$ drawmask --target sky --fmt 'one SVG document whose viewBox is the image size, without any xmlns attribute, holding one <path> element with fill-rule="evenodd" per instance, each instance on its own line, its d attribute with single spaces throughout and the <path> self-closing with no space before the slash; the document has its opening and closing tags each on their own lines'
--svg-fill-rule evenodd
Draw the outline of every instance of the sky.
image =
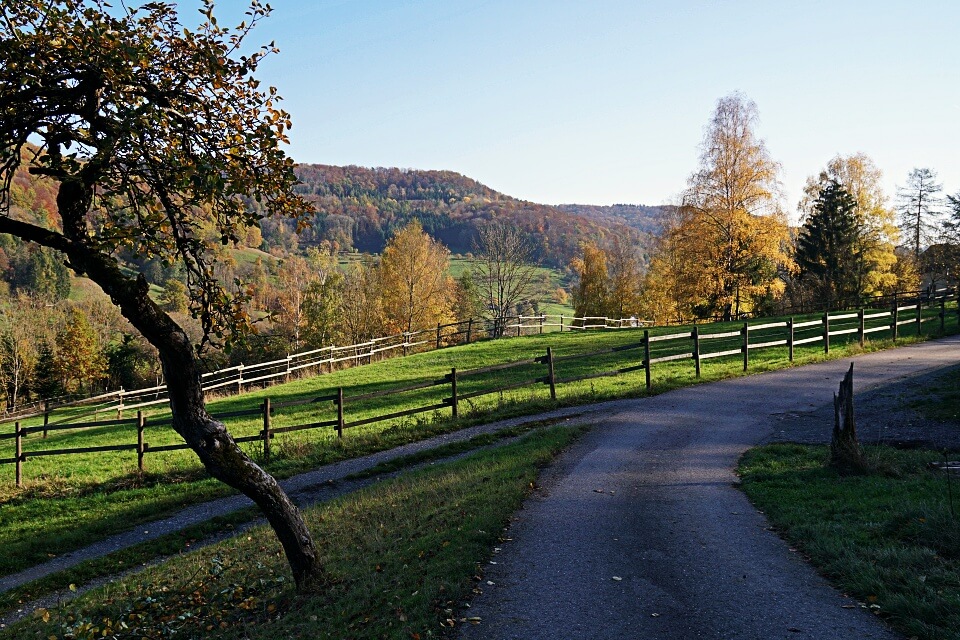
<svg viewBox="0 0 960 640">
<path fill-rule="evenodd" d="M 757 132 L 781 166 L 785 206 L 793 212 L 807 176 L 817 174 L 834 155 L 866 152 L 883 172 L 886 192 L 891 198 L 914 166 L 936 170 L 947 194 L 960 193 L 960 40 L 954 31 L 960 20 L 960 3 L 955 0 L 894 1 L 600 0 L 273 0 L 274 13 L 251 37 L 259 42 L 274 40 L 282 52 L 262 63 L 260 79 L 277 87 L 294 122 L 289 153 L 298 162 L 454 170 L 514 197 L 546 204 L 659 204 L 675 202 L 697 165 L 703 133 L 719 98 L 737 90 L 756 103 L 760 117 Z M 243 2 L 223 2 L 222 22 Z"/>
</svg>

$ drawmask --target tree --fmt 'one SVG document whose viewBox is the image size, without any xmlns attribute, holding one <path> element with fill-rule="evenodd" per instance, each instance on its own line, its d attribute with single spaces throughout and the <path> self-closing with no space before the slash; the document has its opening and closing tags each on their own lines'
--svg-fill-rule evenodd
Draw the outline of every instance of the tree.
<svg viewBox="0 0 960 640">
<path fill-rule="evenodd" d="M 366 266 L 361 263 L 357 263 L 345 273 L 342 286 L 340 319 L 343 327 L 341 332 L 348 341 L 354 344 L 366 341 L 380 333 L 384 324 L 381 304 L 380 287 L 377 270 Z"/>
<path fill-rule="evenodd" d="M 899 189 L 898 196 L 901 227 L 908 239 L 909 246 L 917 263 L 919 264 L 922 248 L 935 238 L 937 217 L 941 214 L 942 200 L 938 194 L 942 191 L 942 185 L 936 183 L 937 173 L 927 168 L 914 168 L 908 176 L 907 185 Z"/>
<path fill-rule="evenodd" d="M 202 326 L 201 347 L 211 341 L 229 344 L 249 326 L 242 291 L 228 291 L 217 279 L 210 258 L 214 245 L 241 241 L 262 216 L 302 216 L 312 207 L 294 192 L 292 162 L 281 149 L 291 119 L 279 106 L 275 89 L 262 90 L 255 75 L 260 62 L 276 49 L 270 46 L 247 52 L 246 39 L 252 28 L 269 14 L 269 7 L 252 1 L 245 22 L 233 29 L 217 25 L 212 0 L 202 1 L 203 22 L 195 31 L 183 26 L 172 3 L 152 2 L 137 8 L 111 7 L 97 0 L 24 0 L 2 4 L 0 26 L 0 201 L 9 213 L 11 185 L 20 165 L 57 183 L 57 219 L 51 225 L 0 215 L 0 231 L 61 252 L 74 270 L 98 283 L 138 331 L 158 349 L 169 392 L 173 426 L 200 459 L 210 474 L 254 499 L 276 532 L 300 589 L 318 581 L 322 573 L 312 538 L 299 512 L 275 481 L 240 449 L 222 424 L 205 410 L 197 352 L 184 330 L 151 298 L 145 277 L 125 274 L 115 256 L 124 250 L 181 265 L 191 292 L 191 309 Z M 245 205 L 252 201 L 260 204 L 257 214 Z"/>
<path fill-rule="evenodd" d="M 57 368 L 70 391 L 74 389 L 74 382 L 78 391 L 92 391 L 95 382 L 108 376 L 108 362 L 98 338 L 86 315 L 77 309 L 71 309 L 66 322 L 57 335 L 58 348 L 55 360 Z"/>
<path fill-rule="evenodd" d="M 618 318 L 624 318 L 639 312 L 643 274 L 640 259 L 636 246 L 616 235 L 610 248 L 606 251 L 609 280 L 609 296 L 608 311 L 611 316 Z"/>
<path fill-rule="evenodd" d="M 571 263 L 571 267 L 578 278 L 573 291 L 573 303 L 576 317 L 602 317 L 607 315 L 610 295 L 608 278 L 607 257 L 604 251 L 595 243 L 587 242 L 582 245 L 582 256 L 576 257 Z"/>
<path fill-rule="evenodd" d="M 341 309 L 342 290 L 344 279 L 343 274 L 335 270 L 322 270 L 317 280 L 309 284 L 305 292 L 303 304 L 304 318 L 303 336 L 305 341 L 313 347 L 320 347 L 332 344 L 339 333 L 338 322 Z"/>
<path fill-rule="evenodd" d="M 532 247 L 517 227 L 498 222 L 492 222 L 479 229 L 475 250 L 478 258 L 475 277 L 488 313 L 494 321 L 494 336 L 499 337 L 503 332 L 506 317 L 523 301 L 531 297 L 536 270 Z"/>
<path fill-rule="evenodd" d="M 704 276 L 697 284 L 707 288 L 684 293 L 697 301 L 690 305 L 700 309 L 698 315 L 720 314 L 726 320 L 750 309 L 753 296 L 764 296 L 784 288 L 777 276 L 779 270 L 792 268 L 792 262 L 786 251 L 789 240 L 789 230 L 779 202 L 779 165 L 771 159 L 763 141 L 756 137 L 754 130 L 758 117 L 756 105 L 738 93 L 720 99 L 703 141 L 699 169 L 691 175 L 682 198 L 681 219 L 674 231 L 674 240 L 679 250 L 697 256 Z"/>
<path fill-rule="evenodd" d="M 829 161 L 825 169 L 817 176 L 808 177 L 804 190 L 804 196 L 798 207 L 804 217 L 812 214 L 814 205 L 822 190 L 833 182 L 843 187 L 855 200 L 854 214 L 856 223 L 855 258 L 847 264 L 855 278 L 855 296 L 861 300 L 888 290 L 895 284 L 894 265 L 896 261 L 895 248 L 899 240 L 899 231 L 894 210 L 888 206 L 887 198 L 882 189 L 882 173 L 868 156 L 862 153 L 847 156 L 838 155 Z"/>
<path fill-rule="evenodd" d="M 825 302 L 827 309 L 833 309 L 835 303 L 850 305 L 857 302 L 856 266 L 859 261 L 857 242 L 858 232 L 855 213 L 856 201 L 844 188 L 834 181 L 823 188 L 801 230 L 797 242 L 796 257 L 801 279 L 812 279 L 816 283 L 821 300 Z"/>
<path fill-rule="evenodd" d="M 27 391 L 35 386 L 36 378 L 36 368 L 41 355 L 40 346 L 45 343 L 44 319 L 45 311 L 42 299 L 20 294 L 15 298 L 4 302 L 0 308 L 0 377 L 6 396 L 7 408 L 16 408 Z"/>
<path fill-rule="evenodd" d="M 165 311 L 176 313 L 184 313 L 188 311 L 189 305 L 189 292 L 186 285 L 178 279 L 174 278 L 169 278 L 164 283 L 163 290 L 160 295 L 160 302 Z"/>
<path fill-rule="evenodd" d="M 302 345 L 302 334 L 306 326 L 306 317 L 305 302 L 308 288 L 320 280 L 320 273 L 312 268 L 305 258 L 297 256 L 291 256 L 285 259 L 278 270 L 278 284 L 272 306 L 274 325 L 292 350 L 299 350 Z"/>
<path fill-rule="evenodd" d="M 378 269 L 383 312 L 390 330 L 408 332 L 435 327 L 437 323 L 448 321 L 452 316 L 451 307 L 452 283 L 447 273 L 449 251 L 445 247 L 428 236 L 418 221 L 414 220 L 394 234 L 384 250 Z"/>
<path fill-rule="evenodd" d="M 157 372 L 157 361 L 153 349 L 131 334 L 123 334 L 120 340 L 107 346 L 106 350 L 107 366 L 109 377 L 110 388 L 134 389 L 149 386 L 151 382 L 155 380 Z"/>
</svg>

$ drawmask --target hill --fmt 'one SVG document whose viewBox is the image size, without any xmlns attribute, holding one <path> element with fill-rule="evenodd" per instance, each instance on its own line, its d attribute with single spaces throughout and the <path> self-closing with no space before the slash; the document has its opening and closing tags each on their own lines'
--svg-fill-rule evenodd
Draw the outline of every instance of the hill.
<svg viewBox="0 0 960 640">
<path fill-rule="evenodd" d="M 379 253 L 394 230 L 417 218 L 428 233 L 445 244 L 452 252 L 464 254 L 473 251 L 478 227 L 491 220 L 509 221 L 524 231 L 533 245 L 536 256 L 544 265 L 563 267 L 575 256 L 582 239 L 603 243 L 615 236 L 628 237 L 642 243 L 647 235 L 615 217 L 592 217 L 550 206 L 520 200 L 498 192 L 470 178 L 451 171 L 432 171 L 390 168 L 343 167 L 303 163 L 295 170 L 302 183 L 298 189 L 316 204 L 318 212 L 308 227 L 299 233 L 298 243 L 310 246 L 326 241 L 341 249 L 355 249 L 361 252 Z M 292 223 L 268 219 L 263 226 L 264 243 L 269 246 L 287 243 L 293 232 Z"/>
<path fill-rule="evenodd" d="M 261 233 L 252 233 L 245 244 L 252 249 L 261 249 L 279 258 L 305 248 L 326 243 L 332 250 L 379 254 L 395 230 L 418 218 L 427 233 L 445 244 L 453 253 L 467 254 L 473 251 L 479 227 L 496 219 L 516 225 L 526 234 L 542 266 L 565 268 L 578 252 L 580 242 L 590 240 L 606 245 L 613 237 L 627 238 L 639 245 L 643 254 L 658 231 L 662 207 L 623 205 L 604 207 L 585 205 L 550 206 L 517 199 L 496 191 L 457 172 L 312 164 L 301 164 L 296 167 L 300 192 L 315 204 L 317 212 L 300 231 L 292 220 L 263 219 Z M 20 170 L 14 181 L 11 215 L 54 228 L 58 225 L 54 183 Z M 123 255 L 132 266 L 148 273 L 148 281 L 158 283 L 175 274 L 160 270 L 159 262 L 135 255 Z M 18 247 L 0 247 L 0 270 L 5 270 L 6 261 Z"/>
<path fill-rule="evenodd" d="M 670 214 L 675 207 L 671 205 L 659 205 L 655 206 L 641 205 L 617 204 L 606 206 L 575 204 L 561 204 L 556 207 L 565 212 L 585 217 L 608 225 L 613 224 L 625 224 L 644 234 L 651 236 L 658 236 L 662 231 L 664 218 Z"/>
</svg>

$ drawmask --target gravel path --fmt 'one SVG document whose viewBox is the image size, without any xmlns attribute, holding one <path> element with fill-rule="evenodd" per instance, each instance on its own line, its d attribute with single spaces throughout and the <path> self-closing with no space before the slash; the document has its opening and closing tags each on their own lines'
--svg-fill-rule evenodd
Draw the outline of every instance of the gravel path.
<svg viewBox="0 0 960 640">
<path fill-rule="evenodd" d="M 740 454 L 754 444 L 778 440 L 823 441 L 832 426 L 832 395 L 850 361 L 841 360 L 687 388 L 646 399 L 606 406 L 592 431 L 547 472 L 538 491 L 518 514 L 481 585 L 483 591 L 461 615 L 480 618 L 480 623 L 462 628 L 461 639 L 616 639 L 739 638 L 893 639 L 899 636 L 830 587 L 768 528 L 767 522 L 735 487 L 733 469 Z M 924 375 L 960 363 L 960 336 L 853 358 L 859 426 L 867 438 L 899 439 L 894 427 L 915 428 L 895 397 L 911 385 L 922 386 Z M 934 432 L 908 432 L 905 440 L 953 439 L 936 443 L 957 445 L 955 430 L 944 427 Z M 886 402 L 873 411 L 869 399 Z"/>
</svg>

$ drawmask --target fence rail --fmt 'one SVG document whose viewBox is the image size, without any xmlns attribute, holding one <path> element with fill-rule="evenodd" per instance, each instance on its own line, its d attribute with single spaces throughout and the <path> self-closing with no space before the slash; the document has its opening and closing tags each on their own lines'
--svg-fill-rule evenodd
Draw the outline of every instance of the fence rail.
<svg viewBox="0 0 960 640">
<path fill-rule="evenodd" d="M 795 346 L 821 342 L 825 353 L 829 353 L 831 338 L 855 334 L 861 346 L 867 334 L 884 330 L 897 340 L 899 326 L 912 322 L 919 336 L 925 323 L 938 321 L 940 332 L 945 330 L 947 300 L 957 300 L 953 293 L 927 302 L 927 308 L 939 304 L 939 313 L 923 317 L 923 301 L 907 306 L 894 306 L 888 311 L 867 313 L 863 308 L 854 313 L 825 314 L 818 320 L 796 322 L 792 320 L 754 324 L 747 322 L 737 331 L 708 332 L 710 325 L 695 325 L 691 331 L 651 336 L 649 329 L 642 329 L 642 340 L 601 350 L 556 356 L 550 346 L 542 356 L 461 371 L 454 368 L 444 376 L 395 387 L 350 395 L 341 386 L 335 393 L 273 403 L 269 397 L 255 407 L 212 414 L 217 419 L 258 416 L 263 424 L 258 434 L 235 437 L 236 442 L 261 442 L 265 459 L 270 461 L 271 441 L 277 434 L 316 429 L 334 429 L 341 439 L 345 430 L 413 415 L 450 409 L 452 417 L 457 418 L 461 401 L 538 385 L 547 385 L 551 399 L 556 399 L 556 385 L 619 375 L 644 370 L 646 390 L 652 387 L 653 365 L 669 362 L 693 360 L 696 378 L 700 377 L 702 360 L 740 355 L 744 371 L 748 371 L 750 354 L 757 350 L 787 346 L 789 361 L 793 360 Z M 22 486 L 24 465 L 30 458 L 111 451 L 135 451 L 139 470 L 143 470 L 145 454 L 188 449 L 186 444 L 151 445 L 145 440 L 148 420 L 139 409 L 136 418 L 100 420 L 69 424 L 23 426 L 17 420 L 11 433 L 0 434 L 0 440 L 14 439 L 14 457 L 0 459 L 0 464 L 16 464 L 15 479 L 17 486 Z M 136 443 L 25 451 L 25 441 L 30 434 L 121 426 L 135 426 Z M 349 408 L 367 400 L 394 397 L 436 387 L 449 389 L 449 394 L 423 405 L 399 409 L 387 407 L 383 413 L 349 420 Z M 277 409 L 332 402 L 336 417 L 274 428 L 272 419 Z M 463 392 L 458 385 L 465 380 L 523 367 L 545 367 L 541 371 L 520 380 Z M 588 362 L 641 350 L 643 358 L 614 362 L 611 368 L 564 376 L 558 375 L 558 365 L 579 361 Z M 170 424 L 171 418 L 150 423 L 150 428 Z M 908 320 L 899 320 L 902 311 L 915 311 Z M 716 350 L 704 350 L 703 342 L 717 344 Z M 960 307 L 958 303 L 955 317 L 960 326 Z M 332 349 L 326 348 L 312 353 L 331 353 Z M 814 334 L 797 338 L 797 332 Z M 880 323 L 875 326 L 867 326 L 867 321 Z M 856 326 L 843 326 L 853 320 Z"/>
</svg>

